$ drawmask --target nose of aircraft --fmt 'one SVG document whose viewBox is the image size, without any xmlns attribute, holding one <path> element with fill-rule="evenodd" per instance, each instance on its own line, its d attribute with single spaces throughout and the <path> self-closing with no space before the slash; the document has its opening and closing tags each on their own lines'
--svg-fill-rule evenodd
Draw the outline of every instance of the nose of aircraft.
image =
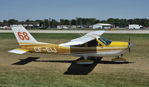
<svg viewBox="0 0 149 87">
<path fill-rule="evenodd" d="M 134 46 L 136 44 L 130 43 L 129 42 L 129 46 Z"/>
</svg>

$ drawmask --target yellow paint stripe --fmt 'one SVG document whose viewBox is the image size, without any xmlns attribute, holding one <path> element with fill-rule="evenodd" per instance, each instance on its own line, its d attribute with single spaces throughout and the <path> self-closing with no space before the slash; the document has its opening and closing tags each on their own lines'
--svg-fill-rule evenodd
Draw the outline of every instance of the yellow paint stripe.
<svg viewBox="0 0 149 87">
<path fill-rule="evenodd" d="M 17 48 L 18 49 L 14 49 L 17 50 L 28 51 L 27 49 Z"/>
<path fill-rule="evenodd" d="M 128 48 L 105 48 L 107 49 L 102 48 L 100 49 L 96 49 L 99 50 L 123 50 Z"/>
</svg>

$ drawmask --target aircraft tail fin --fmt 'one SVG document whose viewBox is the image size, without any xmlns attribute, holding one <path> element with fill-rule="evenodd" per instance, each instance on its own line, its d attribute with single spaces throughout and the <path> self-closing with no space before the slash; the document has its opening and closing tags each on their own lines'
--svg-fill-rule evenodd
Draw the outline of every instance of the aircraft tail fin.
<svg viewBox="0 0 149 87">
<path fill-rule="evenodd" d="M 38 41 L 36 41 L 36 40 L 25 28 L 21 25 L 15 25 L 11 26 L 11 28 L 12 29 L 19 44 L 20 46 L 20 44 L 33 43 L 38 43 Z"/>
</svg>

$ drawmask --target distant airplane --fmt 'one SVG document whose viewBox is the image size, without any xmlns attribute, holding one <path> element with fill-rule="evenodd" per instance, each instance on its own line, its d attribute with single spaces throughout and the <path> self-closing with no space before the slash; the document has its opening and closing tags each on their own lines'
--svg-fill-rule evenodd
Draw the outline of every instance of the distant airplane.
<svg viewBox="0 0 149 87">
<path fill-rule="evenodd" d="M 58 54 L 62 54 L 69 55 L 78 56 L 84 59 L 77 61 L 78 64 L 91 64 L 93 63 L 92 59 L 101 59 L 102 57 L 109 56 L 115 56 L 116 58 L 112 60 L 114 61 L 119 62 L 124 62 L 127 60 L 123 58 L 120 57 L 126 52 L 126 50 L 130 48 L 130 46 L 131 46 L 135 45 L 129 42 L 126 42 L 114 41 L 106 39 L 102 37 L 99 37 L 106 31 L 97 31 L 88 33 L 83 36 L 79 38 L 74 39 L 68 42 L 60 44 L 54 44 L 50 43 L 38 42 L 25 28 L 21 25 L 17 25 L 15 26 L 11 26 L 11 28 L 13 31 L 18 42 L 20 46 L 20 48 L 14 49 L 7 52 L 9 52 L 19 54 L 23 54 L 27 52 L 36 53 L 41 53 Z"/>
</svg>

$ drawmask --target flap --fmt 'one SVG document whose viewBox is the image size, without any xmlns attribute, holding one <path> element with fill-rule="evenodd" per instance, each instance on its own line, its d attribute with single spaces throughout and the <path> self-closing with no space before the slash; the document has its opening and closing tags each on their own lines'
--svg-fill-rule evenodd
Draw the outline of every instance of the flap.
<svg viewBox="0 0 149 87">
<path fill-rule="evenodd" d="M 19 54 L 23 54 L 29 51 L 29 50 L 19 48 L 15 49 L 14 49 L 7 52 Z"/>
</svg>

